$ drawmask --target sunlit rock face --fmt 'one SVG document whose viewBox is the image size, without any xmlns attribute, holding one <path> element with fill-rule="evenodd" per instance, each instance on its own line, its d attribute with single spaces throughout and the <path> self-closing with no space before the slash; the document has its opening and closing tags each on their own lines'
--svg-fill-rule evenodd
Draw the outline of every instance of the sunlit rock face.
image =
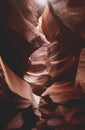
<svg viewBox="0 0 85 130">
<path fill-rule="evenodd" d="M 66 129 L 71 130 L 84 130 L 85 128 L 85 107 L 82 105 L 85 101 L 85 94 L 82 90 L 80 86 L 75 87 L 75 83 L 76 71 L 78 66 L 80 51 L 81 53 L 82 48 L 81 44 L 82 44 L 81 38 L 77 37 L 74 32 L 75 28 L 75 27 L 79 27 L 78 24 L 80 22 L 84 19 L 83 10 L 83 8 L 80 12 L 80 8 L 79 5 L 83 7 L 84 1 L 82 0 L 82 2 L 78 1 L 80 4 L 77 3 L 76 5 L 74 3 L 73 1 L 69 0 L 50 0 L 54 12 L 50 12 L 53 11 L 47 7 L 42 17 L 42 26 L 47 37 L 49 41 L 55 40 L 54 41 L 56 42 L 52 42 L 48 49 L 48 55 L 50 63 L 49 75 L 52 76 L 52 85 L 48 87 L 46 91 L 42 94 L 42 98 L 40 104 L 40 109 L 42 116 L 45 120 L 43 124 L 42 121 L 40 125 L 41 125 L 39 130 L 43 130 L 47 129 L 58 130 L 56 129 L 63 130 L 61 129 L 66 130 Z M 56 29 L 56 41 L 55 39 L 51 39 L 50 37 L 51 33 L 53 36 L 53 20 L 52 16 L 53 16 L 57 17 L 55 22 L 56 22 L 57 26 L 54 25 Z M 78 17 L 76 16 L 80 16 L 78 22 Z M 77 6 L 74 8 L 74 5 Z M 80 21 L 80 17 L 82 18 Z M 80 25 L 80 29 L 82 28 Z M 78 29 L 77 32 L 79 32 Z M 56 15 L 51 15 L 54 14 Z M 73 17 L 75 16 L 76 18 Z"/>
<path fill-rule="evenodd" d="M 85 16 L 84 18 L 85 14 L 85 1 L 83 0 L 74 0 L 76 1 L 72 0 L 49 0 L 53 7 L 55 14 L 59 16 L 65 25 L 69 27 L 71 30 L 75 30 L 83 36 L 81 37 L 85 37 L 85 23 L 84 25 L 85 21 Z"/>
</svg>

